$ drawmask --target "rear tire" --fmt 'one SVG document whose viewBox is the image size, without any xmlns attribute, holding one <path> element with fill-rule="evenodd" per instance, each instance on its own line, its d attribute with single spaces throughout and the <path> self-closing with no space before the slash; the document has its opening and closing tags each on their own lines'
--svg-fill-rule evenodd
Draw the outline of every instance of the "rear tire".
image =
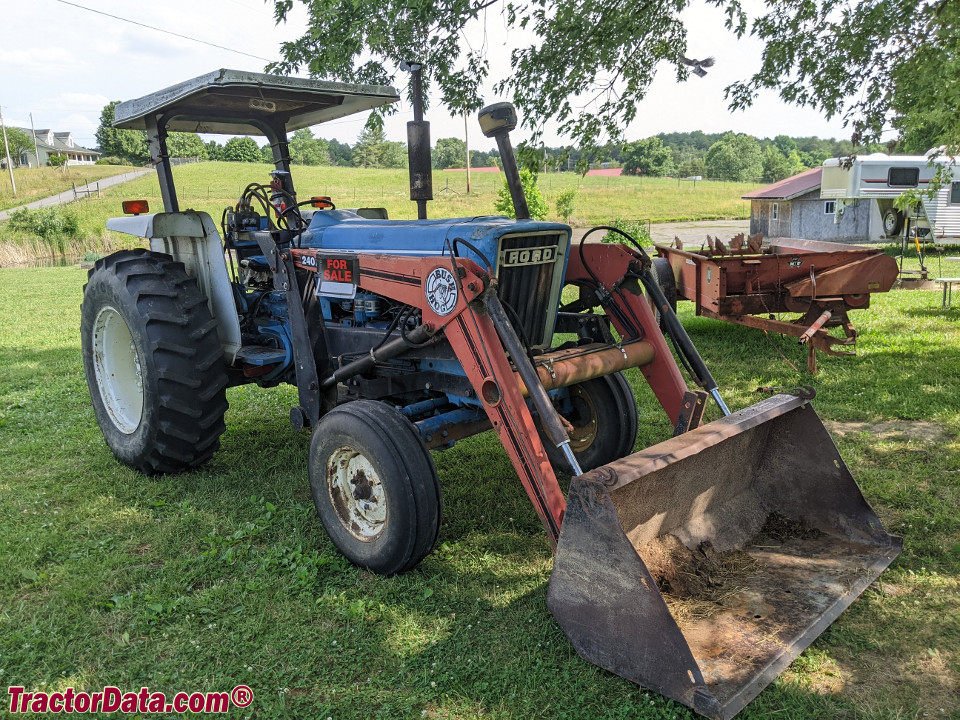
<svg viewBox="0 0 960 720">
<path fill-rule="evenodd" d="M 628 455 L 632 452 L 638 432 L 638 416 L 635 397 L 628 382 L 621 372 L 612 374 L 570 386 L 568 390 L 572 409 L 560 415 L 575 427 L 570 434 L 571 441 L 570 446 L 582 469 L 586 472 Z M 538 429 L 548 457 L 555 469 L 571 472 L 564 454 L 550 442 L 538 421 Z"/>
<path fill-rule="evenodd" d="M 335 409 L 322 418 L 313 432 L 308 464 L 311 489 L 317 513 L 333 543 L 344 556 L 357 565 L 382 575 L 391 575 L 411 569 L 430 553 L 438 537 L 441 514 L 440 490 L 436 469 L 417 429 L 394 409 L 379 401 L 355 400 Z"/>
<path fill-rule="evenodd" d="M 657 278 L 658 285 L 665 296 L 673 312 L 676 313 L 677 309 L 678 296 L 675 277 L 669 259 L 658 257 L 653 259 L 653 269 Z M 663 334 L 667 332 L 667 327 L 661 316 L 660 310 L 654 305 L 653 309 L 655 318 Z"/>
<path fill-rule="evenodd" d="M 207 302 L 194 279 L 187 275 L 183 265 L 166 255 L 140 249 L 118 252 L 98 261 L 89 273 L 81 310 L 81 339 L 85 374 L 96 419 L 113 454 L 123 463 L 146 474 L 181 472 L 204 463 L 218 448 L 224 425 L 226 376 L 223 353 Z"/>
<path fill-rule="evenodd" d="M 898 237 L 902 230 L 904 221 L 903 214 L 895 208 L 890 207 L 884 212 L 882 220 L 882 226 L 887 237 Z"/>
</svg>

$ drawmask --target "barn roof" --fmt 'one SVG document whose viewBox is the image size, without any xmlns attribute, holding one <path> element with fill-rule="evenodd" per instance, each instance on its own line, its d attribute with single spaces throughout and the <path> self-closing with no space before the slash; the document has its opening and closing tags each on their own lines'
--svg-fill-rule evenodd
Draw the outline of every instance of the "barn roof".
<svg viewBox="0 0 960 720">
<path fill-rule="evenodd" d="M 758 190 L 753 191 L 742 196 L 743 199 L 791 200 L 819 188 L 821 183 L 821 167 L 816 167 L 769 185 Z"/>
</svg>

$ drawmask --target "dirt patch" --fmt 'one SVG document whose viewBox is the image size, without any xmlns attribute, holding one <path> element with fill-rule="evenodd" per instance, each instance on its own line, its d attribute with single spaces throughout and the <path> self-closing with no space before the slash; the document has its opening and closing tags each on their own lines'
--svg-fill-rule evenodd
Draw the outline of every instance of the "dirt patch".
<svg viewBox="0 0 960 720">
<path fill-rule="evenodd" d="M 725 601 L 744 590 L 744 582 L 758 571 L 758 561 L 743 550 L 716 551 L 708 540 L 690 550 L 673 534 L 660 536 L 640 547 L 637 550 L 654 579 L 675 621 L 681 626 L 713 616 L 725 609 Z M 772 512 L 762 527 L 744 547 L 778 546 L 791 538 L 816 539 L 823 535 L 820 531 Z"/>
<path fill-rule="evenodd" d="M 935 423 L 926 421 L 890 420 L 875 423 L 863 422 L 845 422 L 825 421 L 824 424 L 830 433 L 842 437 L 853 434 L 866 433 L 878 439 L 903 439 L 936 442 L 948 439 L 948 434 L 942 427 Z"/>
<path fill-rule="evenodd" d="M 794 538 L 809 540 L 817 539 L 823 537 L 822 532 L 799 521 L 792 520 L 774 512 L 769 515 L 761 528 L 748 544 L 758 546 L 771 543 L 780 544 L 789 539 Z"/>
<path fill-rule="evenodd" d="M 757 562 L 745 552 L 737 550 L 717 553 L 709 542 L 702 543 L 694 550 L 688 549 L 676 536 L 668 534 L 657 538 L 637 549 L 653 576 L 676 622 L 681 625 L 709 617 L 721 609 L 724 600 L 742 590 L 742 581 L 756 571 Z"/>
</svg>

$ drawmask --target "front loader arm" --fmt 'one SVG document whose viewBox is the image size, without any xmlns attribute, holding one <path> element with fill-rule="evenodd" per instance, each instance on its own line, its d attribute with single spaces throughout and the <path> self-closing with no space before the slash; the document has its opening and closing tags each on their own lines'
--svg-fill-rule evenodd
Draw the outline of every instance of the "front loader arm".
<svg viewBox="0 0 960 720">
<path fill-rule="evenodd" d="M 641 371 L 672 423 L 677 427 L 683 414 L 690 413 L 685 404 L 691 402 L 690 393 L 664 337 L 660 331 L 649 302 L 635 289 L 621 285 L 625 276 L 632 271 L 631 263 L 640 262 L 640 256 L 631 249 L 619 244 L 584 243 L 581 248 L 573 248 L 570 253 L 565 279 L 566 284 L 585 286 L 601 285 L 600 293 L 610 293 L 610 299 L 625 316 L 638 320 L 643 339 L 653 346 L 655 353 L 653 361 L 642 366 Z M 615 314 L 607 314 L 622 339 L 630 338 L 633 333 Z M 610 292 L 615 288 L 619 288 L 619 292 Z"/>
<path fill-rule="evenodd" d="M 492 279 L 472 260 L 457 257 L 455 266 L 450 257 L 412 257 L 358 254 L 358 287 L 422 310 L 423 323 L 432 335 L 443 332 L 457 356 L 492 425 L 509 456 L 554 548 L 558 540 L 566 503 L 507 354 L 483 302 L 483 293 L 494 292 Z M 296 249 L 293 253 L 299 267 L 315 270 L 322 265 L 324 251 Z M 457 289 L 451 295 L 448 287 L 442 297 L 436 286 L 450 279 Z"/>
</svg>

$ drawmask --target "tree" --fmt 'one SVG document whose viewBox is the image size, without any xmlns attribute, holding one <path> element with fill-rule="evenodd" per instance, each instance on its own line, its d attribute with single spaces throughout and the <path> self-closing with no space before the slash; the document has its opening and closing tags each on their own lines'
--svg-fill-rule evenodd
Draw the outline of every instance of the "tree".
<svg viewBox="0 0 960 720">
<path fill-rule="evenodd" d="M 698 157 L 682 161 L 678 166 L 677 172 L 678 176 L 683 178 L 690 177 L 702 176 L 706 175 L 706 168 L 703 159 Z"/>
<path fill-rule="evenodd" d="M 382 167 L 389 168 L 406 168 L 409 163 L 407 146 L 404 142 L 396 141 L 387 141 L 383 149 L 382 160 L 383 164 Z"/>
<path fill-rule="evenodd" d="M 722 139 L 713 144 L 708 151 L 705 158 L 706 174 L 711 178 L 725 180 L 734 180 L 743 182 L 755 181 L 761 177 L 763 170 L 762 155 L 759 144 L 754 137 L 742 133 L 736 134 L 731 132 L 724 135 Z"/>
<path fill-rule="evenodd" d="M 465 141 L 458 138 L 439 138 L 432 152 L 432 159 L 433 169 L 440 170 L 450 168 L 462 168 L 466 166 L 466 145 Z"/>
<path fill-rule="evenodd" d="M 352 152 L 353 164 L 358 167 L 371 168 L 401 168 L 407 166 L 407 150 L 404 143 L 387 141 L 382 128 L 368 128 L 363 130 Z"/>
<path fill-rule="evenodd" d="M 461 40 L 467 25 L 494 25 L 507 36 L 530 38 L 510 52 L 512 73 L 497 84 L 497 93 L 513 98 L 536 145 L 547 122 L 585 149 L 602 143 L 604 134 L 615 141 L 634 118 L 660 63 L 665 62 L 680 80 L 688 80 L 686 27 L 682 15 L 690 1 L 637 3 L 633 0 L 453 0 L 443 3 L 410 3 L 405 0 L 299 0 L 310 12 L 310 21 L 282 49 L 283 59 L 270 67 L 287 73 L 303 68 L 312 75 L 347 81 L 397 84 L 400 63 L 413 57 L 423 62 L 426 84 L 436 91 L 452 114 L 475 110 L 486 104 L 480 95 L 491 69 L 487 55 L 496 44 L 473 46 Z M 902 133 L 957 142 L 960 137 L 960 91 L 953 79 L 960 75 L 960 4 L 953 0 L 817 0 L 744 4 L 739 0 L 708 0 L 726 11 L 728 28 L 739 36 L 751 35 L 766 43 L 762 67 L 755 75 L 726 88 L 732 108 L 748 107 L 762 88 L 775 89 L 786 102 L 814 106 L 830 116 L 843 116 L 857 139 L 877 139 L 889 120 Z M 273 0 L 276 20 L 285 22 L 297 0 Z"/>
<path fill-rule="evenodd" d="M 578 193 L 577 188 L 573 187 L 567 187 L 559 192 L 555 201 L 557 213 L 564 223 L 569 223 L 569 219 L 573 215 L 575 199 Z"/>
<path fill-rule="evenodd" d="M 65 173 L 68 161 L 68 158 L 66 154 L 57 153 L 48 156 L 48 165 L 61 170 L 61 172 Z"/>
<path fill-rule="evenodd" d="M 796 141 L 792 138 L 786 135 L 781 134 L 776 136 L 773 140 L 773 144 L 780 153 L 785 157 L 798 149 Z"/>
<path fill-rule="evenodd" d="M 770 145 L 764 150 L 763 154 L 762 177 L 763 182 L 772 183 L 786 178 L 792 175 L 790 162 L 788 160 L 779 149 L 777 145 Z"/>
<path fill-rule="evenodd" d="M 622 150 L 623 166 L 623 173 L 629 175 L 641 175 L 661 177 L 674 172 L 673 155 L 669 148 L 665 146 L 659 137 L 651 137 L 646 139 L 626 144 Z"/>
<path fill-rule="evenodd" d="M 203 141 L 196 133 L 179 132 L 172 132 L 168 134 L 167 143 L 168 152 L 170 157 L 183 158 L 194 158 L 207 159 L 208 155 L 207 148 Z"/>
<path fill-rule="evenodd" d="M 801 3 L 768 3 L 769 12 L 751 21 L 734 0 L 713 0 L 730 8 L 728 24 L 740 37 L 748 32 L 766 43 L 761 66 L 755 75 L 726 89 L 734 109 L 749 106 L 761 88 L 777 90 L 784 101 L 817 108 L 830 117 L 841 116 L 851 128 L 854 145 L 880 140 L 881 133 L 891 125 L 905 138 L 922 131 L 928 142 L 944 142 L 960 149 L 960 88 L 956 81 L 960 68 L 960 5 L 954 0 L 811 0 Z"/>
<path fill-rule="evenodd" d="M 224 160 L 223 153 L 223 146 L 222 146 L 214 140 L 210 140 L 205 145 L 207 156 L 208 159 L 212 161 L 219 161 Z"/>
<path fill-rule="evenodd" d="M 327 140 L 328 146 L 328 153 L 332 164 L 339 166 L 350 166 L 353 164 L 352 157 L 352 150 L 350 144 L 342 143 L 335 139 Z"/>
<path fill-rule="evenodd" d="M 10 158 L 14 166 L 18 166 L 24 153 L 34 153 L 34 145 L 32 137 L 26 132 L 14 127 L 6 127 L 6 135 Z"/>
<path fill-rule="evenodd" d="M 100 151 L 103 155 L 120 157 L 132 164 L 142 164 L 149 160 L 149 153 L 146 135 L 145 131 L 118 129 L 113 127 L 115 108 L 119 101 L 114 101 L 105 105 L 101 113 L 100 124 L 96 132 L 96 137 Z"/>
<path fill-rule="evenodd" d="M 228 140 L 223 149 L 223 160 L 235 162 L 261 163 L 263 158 L 259 147 L 251 137 L 247 136 L 235 137 Z"/>
<path fill-rule="evenodd" d="M 329 165 L 328 145 L 326 141 L 318 138 L 314 138 L 312 132 L 308 127 L 295 131 L 289 141 L 289 150 L 291 163 L 301 165 Z"/>
<path fill-rule="evenodd" d="M 527 168 L 522 168 L 520 172 L 521 186 L 526 199 L 531 220 L 543 220 L 546 216 L 549 208 L 538 185 L 538 176 Z M 494 206 L 496 211 L 510 218 L 516 218 L 515 209 L 507 180 L 504 175 L 502 186 L 498 191 L 498 195 Z"/>
</svg>

